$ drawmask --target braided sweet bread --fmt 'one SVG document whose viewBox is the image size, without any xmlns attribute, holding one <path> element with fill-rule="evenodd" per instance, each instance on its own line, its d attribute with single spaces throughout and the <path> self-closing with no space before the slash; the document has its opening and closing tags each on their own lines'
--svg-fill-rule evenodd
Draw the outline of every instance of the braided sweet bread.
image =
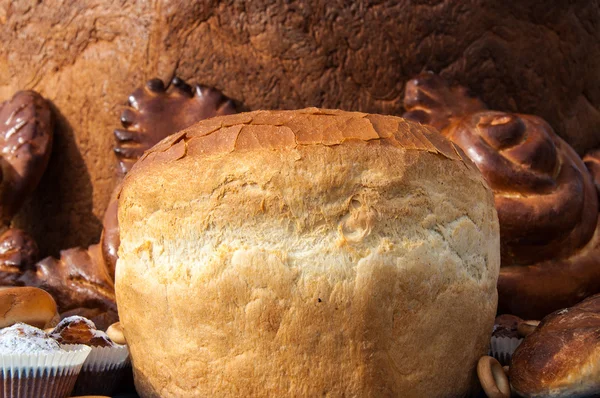
<svg viewBox="0 0 600 398">
<path fill-rule="evenodd" d="M 461 147 L 481 171 L 494 193 L 501 229 L 501 250 L 502 266 L 498 283 L 499 299 L 499 313 L 510 313 L 524 318 L 538 319 L 555 310 L 573 305 L 590 295 L 600 291 L 600 229 L 598 221 L 598 197 L 592 177 L 575 151 L 552 130 L 548 123 L 536 116 L 485 110 L 484 105 L 469 97 L 464 89 L 451 88 L 439 76 L 427 73 L 417 77 L 407 84 L 407 112 L 404 116 L 412 119 L 433 121 L 443 134 Z"/>
</svg>

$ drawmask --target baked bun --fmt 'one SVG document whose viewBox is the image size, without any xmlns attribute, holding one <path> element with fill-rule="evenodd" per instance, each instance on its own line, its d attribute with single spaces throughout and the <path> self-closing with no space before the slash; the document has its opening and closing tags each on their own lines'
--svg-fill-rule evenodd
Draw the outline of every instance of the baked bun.
<svg viewBox="0 0 600 398">
<path fill-rule="evenodd" d="M 493 190 L 500 223 L 502 266 L 498 285 L 499 301 L 498 313 L 508 313 L 527 319 L 539 319 L 555 310 L 571 306 L 584 298 L 600 291 L 600 232 L 598 196 L 593 180 L 581 159 L 569 145 L 560 138 L 544 120 L 536 116 L 484 110 L 472 112 L 475 107 L 457 88 L 450 89 L 436 78 L 420 76 L 410 83 L 425 93 L 417 97 L 423 99 L 417 107 L 418 102 L 408 102 L 416 109 L 426 109 L 446 137 L 461 147 L 476 164 Z M 449 105 L 461 102 L 472 104 L 468 106 Z M 445 98 L 445 102 L 433 101 L 430 98 Z M 470 113 L 460 113 L 470 108 Z"/>
<path fill-rule="evenodd" d="M 0 320 L 0 328 L 7 327 L 17 323 L 24 323 L 42 329 L 55 325 L 59 320 L 56 303 L 52 296 L 44 290 L 33 287 L 12 287 L 8 288 L 0 288 Z"/>
<path fill-rule="evenodd" d="M 600 295 L 595 295 L 570 308 L 557 311 L 544 318 L 538 327 L 527 337 L 514 353 L 509 374 L 511 383 L 516 392 L 525 397 L 545 397 L 549 398 L 576 397 L 590 397 L 600 395 Z"/>
<path fill-rule="evenodd" d="M 466 395 L 476 380 L 475 371 L 478 359 L 487 351 L 497 305 L 496 284 L 499 265 L 499 232 L 492 194 L 478 170 L 459 149 L 431 129 L 396 117 L 311 108 L 297 111 L 259 111 L 205 120 L 162 141 L 142 157 L 124 179 L 119 202 L 120 247 L 116 273 L 116 292 L 121 321 L 131 353 L 138 393 L 144 397 L 195 396 L 406 396 L 425 397 Z"/>
<path fill-rule="evenodd" d="M 466 116 L 443 131 L 445 135 L 469 153 L 494 191 L 496 207 L 501 227 L 501 250 L 502 266 L 498 287 L 500 299 L 499 312 L 519 315 L 524 318 L 538 319 L 559 308 L 573 305 L 585 297 L 600 291 L 600 238 L 598 218 L 598 196 L 592 179 L 584 164 L 572 148 L 556 135 L 548 124 L 536 116 L 485 111 Z"/>
</svg>

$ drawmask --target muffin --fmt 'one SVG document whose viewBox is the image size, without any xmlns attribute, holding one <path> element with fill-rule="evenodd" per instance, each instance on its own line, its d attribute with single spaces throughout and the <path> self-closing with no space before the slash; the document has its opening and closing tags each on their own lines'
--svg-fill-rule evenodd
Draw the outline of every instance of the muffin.
<svg viewBox="0 0 600 398">
<path fill-rule="evenodd" d="M 81 344 L 91 347 L 91 352 L 83 365 L 73 391 L 73 395 L 109 395 L 114 392 L 124 374 L 128 361 L 129 354 L 127 346 L 114 343 L 105 332 L 98 330 L 93 322 L 81 316 L 71 316 L 62 320 L 51 333 L 51 337 L 63 345 L 74 345 Z"/>
<path fill-rule="evenodd" d="M 512 355 L 523 339 L 518 330 L 518 325 L 524 321 L 516 316 L 508 314 L 504 314 L 495 318 L 495 320 L 491 338 L 490 355 L 497 359 L 503 366 L 509 365 Z"/>
<path fill-rule="evenodd" d="M 0 330 L 0 351 L 1 371 L 0 375 L 2 386 L 0 393 L 0 398 L 28 397 L 59 398 L 70 396 L 83 363 L 90 352 L 91 348 L 81 345 L 62 346 L 42 330 L 22 323 L 18 323 Z"/>
</svg>

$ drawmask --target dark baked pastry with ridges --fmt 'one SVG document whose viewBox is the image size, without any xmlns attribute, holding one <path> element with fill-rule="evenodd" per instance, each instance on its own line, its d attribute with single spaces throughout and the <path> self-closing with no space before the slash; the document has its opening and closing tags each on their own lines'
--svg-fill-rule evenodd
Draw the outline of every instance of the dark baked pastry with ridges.
<svg viewBox="0 0 600 398">
<path fill-rule="evenodd" d="M 167 136 L 183 129 L 201 120 L 216 116 L 236 113 L 235 104 L 218 90 L 197 84 L 192 87 L 179 78 L 175 77 L 166 88 L 162 80 L 156 78 L 147 82 L 145 86 L 135 90 L 128 98 L 128 107 L 121 113 L 121 123 L 124 129 L 118 129 L 114 132 L 117 142 L 114 151 L 118 158 L 121 172 L 125 174 L 146 150 Z"/>
<path fill-rule="evenodd" d="M 35 270 L 26 271 L 20 279 L 25 285 L 39 287 L 49 292 L 55 299 L 58 305 L 60 314 L 69 310 L 70 315 L 89 314 L 85 309 L 100 309 L 101 313 L 94 313 L 95 317 L 92 319 L 100 329 L 104 329 L 118 320 L 114 292 L 114 284 L 103 262 L 102 255 L 99 245 L 92 245 L 88 249 L 80 248 L 74 248 L 61 251 L 60 259 L 49 257 L 42 260 L 35 265 Z"/>
<path fill-rule="evenodd" d="M 50 156 L 52 144 L 54 121 L 48 102 L 34 91 L 19 91 L 9 100 L 0 104 L 0 221 L 9 224 L 11 220 L 23 203 L 26 197 L 33 192 L 45 170 Z"/>
</svg>

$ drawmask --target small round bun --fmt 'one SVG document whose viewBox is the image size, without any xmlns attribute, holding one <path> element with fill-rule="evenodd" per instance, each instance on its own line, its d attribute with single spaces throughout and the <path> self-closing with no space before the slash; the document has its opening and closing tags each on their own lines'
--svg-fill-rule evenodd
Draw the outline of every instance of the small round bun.
<svg viewBox="0 0 600 398">
<path fill-rule="evenodd" d="M 10 287 L 10 288 L 0 288 L 0 313 L 3 314 L 0 318 L 0 328 L 7 327 L 19 322 L 43 329 L 50 327 L 59 319 L 58 315 L 56 302 L 50 294 L 41 289 L 33 287 Z"/>
<path fill-rule="evenodd" d="M 118 344 L 123 345 L 127 344 L 124 336 L 123 329 L 120 322 L 115 322 L 115 323 L 109 326 L 106 332 L 108 336 L 114 343 Z"/>
</svg>

